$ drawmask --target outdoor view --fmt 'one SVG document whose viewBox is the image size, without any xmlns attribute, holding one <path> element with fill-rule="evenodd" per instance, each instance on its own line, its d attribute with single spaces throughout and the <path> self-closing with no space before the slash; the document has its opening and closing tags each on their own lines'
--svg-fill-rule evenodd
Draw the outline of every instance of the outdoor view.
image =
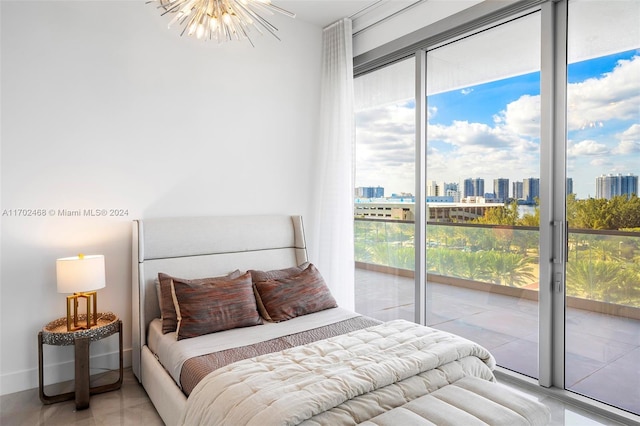
<svg viewBox="0 0 640 426">
<path fill-rule="evenodd" d="M 479 341 L 494 353 L 499 365 L 532 377 L 538 377 L 538 323 L 540 188 L 540 18 L 536 13 L 464 40 L 427 52 L 427 140 L 426 163 L 427 324 Z M 566 271 L 566 311 L 565 326 L 565 388 L 640 414 L 640 249 L 640 202 L 638 184 L 640 169 L 640 37 L 616 50 L 614 42 L 598 51 L 598 30 L 579 20 L 594 15 L 583 2 L 572 2 L 569 11 L 569 45 L 566 168 L 566 218 L 568 223 Z M 412 90 L 403 80 L 413 81 L 414 62 L 412 58 L 382 69 L 377 77 L 364 75 L 355 94 L 361 97 L 356 117 L 356 185 L 355 198 L 356 310 L 381 319 L 400 318 L 414 320 L 414 281 L 415 103 Z M 593 51 L 577 50 L 589 38 Z M 515 40 L 516 51 L 500 44 Z M 608 13 L 624 13 L 624 1 L 620 7 Z M 379 90 L 377 98 L 369 92 Z"/>
</svg>

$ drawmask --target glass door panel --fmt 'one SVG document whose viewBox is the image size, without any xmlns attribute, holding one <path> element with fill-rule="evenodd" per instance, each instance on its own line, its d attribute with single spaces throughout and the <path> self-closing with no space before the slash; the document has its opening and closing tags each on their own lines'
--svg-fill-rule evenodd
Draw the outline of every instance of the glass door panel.
<svg viewBox="0 0 640 426">
<path fill-rule="evenodd" d="M 640 283 L 640 200 L 638 196 L 638 175 L 640 171 L 640 23 L 640 1 L 587 1 L 575 0 L 569 2 L 568 16 L 567 159 L 567 212 L 569 228 L 566 271 L 565 348 L 565 387 L 570 390 L 640 415 Z"/>
<path fill-rule="evenodd" d="M 356 275 L 355 304 L 357 312 L 380 320 L 403 319 L 413 321 L 415 308 L 414 260 L 415 164 L 415 60 L 411 58 L 396 63 L 357 78 L 354 82 L 356 111 L 355 176 L 356 187 L 354 194 L 355 245 Z"/>
<path fill-rule="evenodd" d="M 540 13 L 534 13 L 427 52 L 427 179 L 426 186 L 427 218 L 426 234 L 427 250 L 427 325 L 457 334 L 480 343 L 493 353 L 499 365 L 533 377 L 538 376 L 538 295 L 540 139 Z"/>
</svg>

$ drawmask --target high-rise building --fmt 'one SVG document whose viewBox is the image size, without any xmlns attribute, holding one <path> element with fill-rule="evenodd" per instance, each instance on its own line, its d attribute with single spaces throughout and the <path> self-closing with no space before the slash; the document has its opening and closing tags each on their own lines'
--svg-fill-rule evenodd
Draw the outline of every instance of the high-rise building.
<svg viewBox="0 0 640 426">
<path fill-rule="evenodd" d="M 464 197 L 472 197 L 477 196 L 484 197 L 484 179 L 478 178 L 472 179 L 474 178 L 464 179 Z"/>
<path fill-rule="evenodd" d="M 379 186 L 377 187 L 357 187 L 355 191 L 355 196 L 358 198 L 384 198 L 384 188 Z"/>
<path fill-rule="evenodd" d="M 571 178 L 567 178 L 566 181 L 566 195 L 574 194 L 573 193 L 573 179 Z"/>
<path fill-rule="evenodd" d="M 443 190 L 443 195 L 447 197 L 452 197 L 454 202 L 460 202 L 461 196 L 458 183 L 449 183 L 443 182 L 442 186 Z"/>
<path fill-rule="evenodd" d="M 524 198 L 523 191 L 523 182 L 519 181 L 516 181 L 512 183 L 512 198 L 518 200 L 518 199 L 522 199 Z"/>
<path fill-rule="evenodd" d="M 630 174 L 624 176 L 620 174 L 616 175 L 608 174 L 610 175 L 602 175 L 596 178 L 596 198 L 612 199 L 615 196 L 624 195 L 628 198 L 633 194 L 638 194 L 638 176 Z"/>
<path fill-rule="evenodd" d="M 432 196 L 438 196 L 443 195 L 439 186 L 434 180 L 427 180 L 426 189 L 426 195 L 431 197 Z"/>
<path fill-rule="evenodd" d="M 536 198 L 539 198 L 540 194 L 540 178 L 524 178 L 523 181 L 523 199 L 529 204 L 534 204 Z"/>
<path fill-rule="evenodd" d="M 509 179 L 505 178 L 497 178 L 499 179 L 494 179 L 493 184 L 493 191 L 494 197 L 497 201 L 501 202 L 505 202 L 509 197 Z"/>
</svg>

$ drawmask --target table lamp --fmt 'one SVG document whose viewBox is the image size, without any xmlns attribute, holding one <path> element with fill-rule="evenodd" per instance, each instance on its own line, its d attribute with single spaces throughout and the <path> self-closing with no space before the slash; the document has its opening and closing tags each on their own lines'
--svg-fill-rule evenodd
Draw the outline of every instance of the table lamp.
<svg viewBox="0 0 640 426">
<path fill-rule="evenodd" d="M 103 255 L 90 255 L 86 256 L 81 254 L 75 257 L 60 258 L 56 260 L 57 288 L 57 293 L 73 293 L 73 295 L 67 297 L 67 330 L 72 331 L 83 329 L 89 329 L 97 324 L 97 290 L 105 287 L 105 264 Z M 78 299 L 86 299 L 86 325 L 78 325 Z M 73 302 L 73 317 L 71 305 Z"/>
</svg>

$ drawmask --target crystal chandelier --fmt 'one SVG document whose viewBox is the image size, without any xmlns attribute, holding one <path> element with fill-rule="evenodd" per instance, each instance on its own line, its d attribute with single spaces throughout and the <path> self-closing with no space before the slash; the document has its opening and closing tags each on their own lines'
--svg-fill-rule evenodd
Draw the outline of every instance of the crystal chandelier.
<svg viewBox="0 0 640 426">
<path fill-rule="evenodd" d="M 264 34 L 263 29 L 267 30 L 271 35 L 280 40 L 275 33 L 278 29 L 260 15 L 259 11 L 273 15 L 274 11 L 293 18 L 295 14 L 271 4 L 270 0 L 151 0 L 146 3 L 159 3 L 158 8 L 163 9 L 162 15 L 172 15 L 173 17 L 168 25 L 169 28 L 176 23 L 183 27 L 181 36 L 185 34 L 201 39 L 208 39 L 220 42 L 235 40 L 247 40 L 253 45 L 249 32 L 255 28 L 260 34 Z"/>
</svg>

